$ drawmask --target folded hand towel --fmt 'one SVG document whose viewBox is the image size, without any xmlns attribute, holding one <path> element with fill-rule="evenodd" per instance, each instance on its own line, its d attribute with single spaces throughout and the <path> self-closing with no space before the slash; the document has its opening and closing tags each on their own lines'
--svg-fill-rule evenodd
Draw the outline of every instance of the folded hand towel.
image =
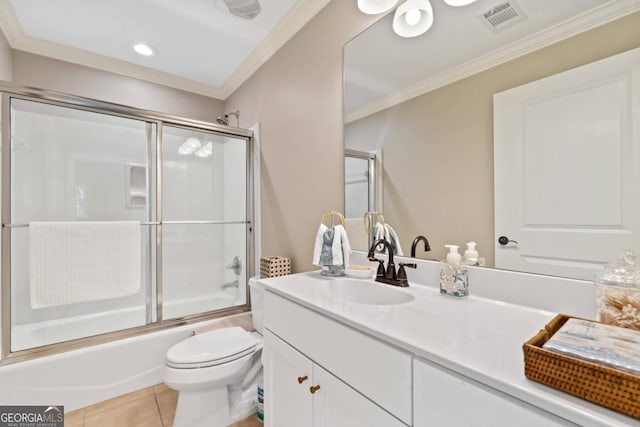
<svg viewBox="0 0 640 427">
<path fill-rule="evenodd" d="M 333 228 L 326 228 L 326 229 L 323 235 L 323 241 L 321 253 L 320 258 L 320 266 L 327 266 L 334 265 L 333 253 L 332 248 L 333 243 L 335 234 Z"/>
<path fill-rule="evenodd" d="M 403 253 L 398 236 L 393 227 L 388 224 L 385 224 L 386 233 L 387 239 L 390 243 L 394 252 L 394 255 L 403 256 Z"/>
<path fill-rule="evenodd" d="M 340 229 L 345 229 L 341 225 L 337 225 L 333 227 L 334 234 L 332 244 L 332 253 L 333 259 L 332 266 L 343 266 L 344 264 L 343 256 L 342 239 L 342 235 Z"/>
<path fill-rule="evenodd" d="M 313 259 L 312 264 L 317 266 L 321 266 L 320 259 L 322 251 L 324 234 L 327 228 L 324 224 L 320 224 L 317 233 L 314 246 Z"/>
<path fill-rule="evenodd" d="M 384 225 L 379 222 L 377 223 L 376 223 L 372 231 L 372 241 L 374 242 L 381 239 L 386 239 L 386 231 Z M 378 245 L 378 246 L 375 251 L 375 252 L 385 254 L 386 252 L 386 246 L 382 245 Z"/>
<path fill-rule="evenodd" d="M 335 228 L 337 233 L 339 233 L 343 258 L 343 264 L 345 268 L 349 267 L 350 263 L 350 258 L 351 248 L 346 230 L 342 225 L 337 225 Z"/>
</svg>

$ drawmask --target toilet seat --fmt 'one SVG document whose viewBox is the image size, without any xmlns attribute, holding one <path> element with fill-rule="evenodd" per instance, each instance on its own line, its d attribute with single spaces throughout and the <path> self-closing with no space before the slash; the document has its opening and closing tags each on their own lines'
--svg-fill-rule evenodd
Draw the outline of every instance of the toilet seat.
<svg viewBox="0 0 640 427">
<path fill-rule="evenodd" d="M 240 327 L 230 327 L 215 330 L 195 335 L 171 347 L 166 353 L 166 366 L 178 369 L 190 369 L 210 367 L 231 362 L 254 352 L 258 343 L 255 337 Z"/>
</svg>

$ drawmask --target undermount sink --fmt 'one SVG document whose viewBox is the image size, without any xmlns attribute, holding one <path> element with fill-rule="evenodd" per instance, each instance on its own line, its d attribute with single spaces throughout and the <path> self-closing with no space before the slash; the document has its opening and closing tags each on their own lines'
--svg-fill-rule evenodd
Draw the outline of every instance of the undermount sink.
<svg viewBox="0 0 640 427">
<path fill-rule="evenodd" d="M 406 292 L 401 291 L 388 285 L 382 285 L 372 281 L 368 281 L 351 279 L 335 279 L 333 280 L 328 280 L 318 284 L 318 290 L 324 294 L 334 299 L 358 304 L 373 305 L 393 305 L 406 303 L 413 300 L 414 296 Z"/>
</svg>

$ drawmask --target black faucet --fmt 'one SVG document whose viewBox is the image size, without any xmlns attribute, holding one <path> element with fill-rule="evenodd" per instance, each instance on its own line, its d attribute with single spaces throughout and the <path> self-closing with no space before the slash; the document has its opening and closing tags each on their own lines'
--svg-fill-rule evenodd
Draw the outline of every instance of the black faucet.
<svg viewBox="0 0 640 427">
<path fill-rule="evenodd" d="M 416 248 L 419 242 L 422 241 L 424 242 L 424 251 L 427 252 L 431 250 L 429 243 L 426 237 L 419 235 L 414 240 L 412 244 L 411 251 L 411 258 L 415 258 L 416 256 Z"/>
<path fill-rule="evenodd" d="M 393 250 L 391 244 L 385 239 L 379 239 L 374 242 L 369 251 L 368 258 L 371 262 L 376 261 L 379 263 L 375 281 L 396 286 L 405 287 L 409 286 L 405 270 L 405 267 L 412 268 L 416 268 L 418 265 L 411 263 L 400 263 L 400 268 L 397 274 L 396 273 Z M 385 245 L 389 255 L 386 271 L 384 265 L 384 260 L 375 258 L 375 248 L 381 244 Z"/>
</svg>

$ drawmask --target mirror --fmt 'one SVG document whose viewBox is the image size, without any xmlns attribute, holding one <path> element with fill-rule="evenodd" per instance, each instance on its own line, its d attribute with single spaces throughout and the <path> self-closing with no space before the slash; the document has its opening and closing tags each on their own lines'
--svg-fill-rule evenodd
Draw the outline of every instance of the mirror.
<svg viewBox="0 0 640 427">
<path fill-rule="evenodd" d="M 596 205 L 604 227 L 626 238 L 590 244 L 578 238 L 566 243 L 562 257 L 571 268 L 559 268 L 556 262 L 541 262 L 561 244 L 552 232 L 535 244 L 528 238 L 518 242 L 516 235 L 505 232 L 497 222 L 504 214 L 529 203 L 528 195 L 517 194 L 513 200 L 494 194 L 494 180 L 509 181 L 512 176 L 494 169 L 494 136 L 502 131 L 509 109 L 494 113 L 494 101 L 524 87 L 535 100 L 534 83 L 640 47 L 640 14 L 637 7 L 624 7 L 617 1 L 604 3 L 597 0 L 520 0 L 509 2 L 515 15 L 524 18 L 503 28 L 489 28 L 485 15 L 498 9 L 499 1 L 480 0 L 469 6 L 455 9 L 438 0 L 432 0 L 435 24 L 425 35 L 410 39 L 400 38 L 393 33 L 391 12 L 347 44 L 344 50 L 344 71 L 345 149 L 382 153 L 380 202 L 386 221 L 394 227 L 407 255 L 414 237 L 423 233 L 429 240 L 433 251 L 425 253 L 418 249 L 417 257 L 437 260 L 445 258 L 445 244 L 459 244 L 463 253 L 465 242 L 474 241 L 487 266 L 492 267 L 592 280 L 593 272 L 631 247 L 638 253 L 637 238 L 627 231 L 636 226 L 640 205 L 636 196 L 639 185 L 630 178 L 638 173 L 621 166 L 624 171 L 612 178 L 598 168 L 572 172 L 574 160 L 591 156 L 591 161 L 614 152 L 624 161 L 626 154 L 635 153 L 629 144 L 639 144 L 638 110 L 632 112 L 617 140 L 597 151 L 590 151 L 591 145 L 577 146 L 564 154 L 573 160 L 553 169 L 536 172 L 540 165 L 553 164 L 559 153 L 542 150 L 553 148 L 553 143 L 541 144 L 535 153 L 537 163 L 522 161 L 524 165 L 538 165 L 523 172 L 525 184 L 535 183 L 541 195 L 550 188 L 571 195 L 577 194 L 574 187 L 552 180 L 571 173 L 589 173 L 583 186 L 606 183 L 601 191 L 583 191 L 580 207 Z M 638 61 L 632 57 L 636 71 L 630 73 L 619 97 L 639 96 Z M 586 105 L 583 122 L 598 110 L 564 94 L 553 104 L 563 112 L 562 105 Z M 593 227 L 581 217 L 571 222 L 571 217 L 554 221 L 578 233 Z M 564 125 L 571 132 L 570 121 L 555 124 L 549 108 L 543 108 L 536 117 L 539 125 L 553 123 L 557 131 Z M 610 244 L 606 251 L 587 255 L 588 260 L 574 259 L 572 253 L 583 247 L 603 247 Z M 520 256 L 519 264 L 506 265 L 499 259 L 505 255 L 525 255 L 535 245 L 538 252 L 535 256 Z M 551 223 L 539 212 L 529 228 L 545 231 Z M 618 200 L 624 210 L 609 209 L 602 201 Z M 543 141 L 555 141 L 562 133 L 558 131 L 549 138 L 542 136 Z M 548 206 L 551 196 L 534 205 Z M 551 210 L 565 212 L 561 202 Z M 504 234 L 508 243 L 501 246 L 498 240 Z M 610 156 L 606 160 L 610 166 L 616 158 Z M 637 159 L 628 160 L 632 167 Z"/>
</svg>

